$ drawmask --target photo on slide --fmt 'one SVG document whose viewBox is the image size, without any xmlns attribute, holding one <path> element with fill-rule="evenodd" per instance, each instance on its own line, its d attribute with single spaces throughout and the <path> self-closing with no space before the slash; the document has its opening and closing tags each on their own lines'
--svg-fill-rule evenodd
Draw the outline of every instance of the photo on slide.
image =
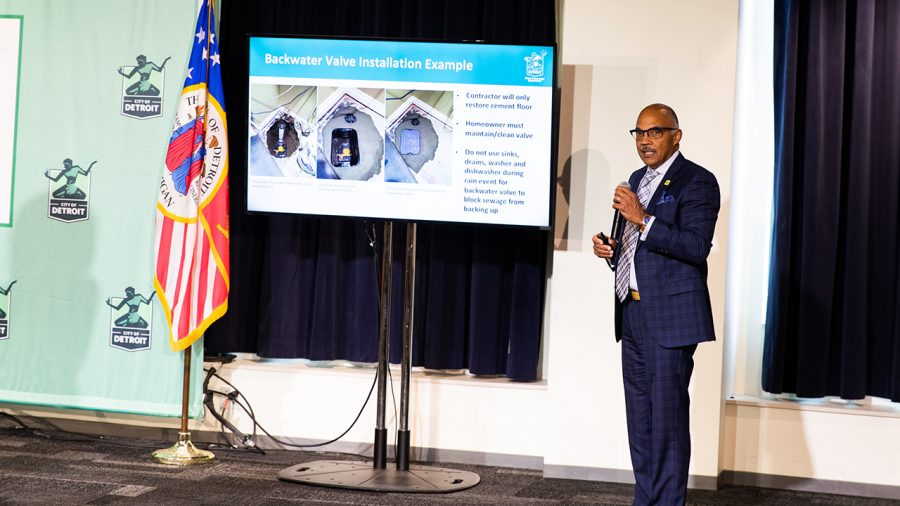
<svg viewBox="0 0 900 506">
<path fill-rule="evenodd" d="M 314 127 L 316 118 L 317 102 L 316 88 L 312 86 L 299 86 L 280 84 L 253 84 L 250 90 L 250 122 L 248 147 L 249 153 L 249 172 L 251 176 L 262 176 L 296 178 L 308 178 L 315 177 L 316 155 L 316 131 Z"/>
<path fill-rule="evenodd" d="M 317 121 L 318 154 L 316 175 L 318 179 L 369 181 L 382 181 L 382 166 L 384 158 L 384 101 L 385 89 L 340 88 L 318 87 L 318 110 L 320 114 Z"/>
<path fill-rule="evenodd" d="M 388 128 L 385 133 L 385 181 L 392 182 L 448 185 L 452 183 L 453 144 L 453 128 L 452 124 L 453 104 L 453 91 L 444 91 L 389 89 L 386 93 L 386 107 Z"/>
</svg>

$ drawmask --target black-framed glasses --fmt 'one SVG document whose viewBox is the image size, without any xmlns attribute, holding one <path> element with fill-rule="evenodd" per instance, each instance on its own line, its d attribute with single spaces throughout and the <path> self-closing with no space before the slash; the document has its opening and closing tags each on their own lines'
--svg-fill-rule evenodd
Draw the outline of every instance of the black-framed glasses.
<svg viewBox="0 0 900 506">
<path fill-rule="evenodd" d="M 643 139 L 644 135 L 648 135 L 652 139 L 657 139 L 661 138 L 664 132 L 668 131 L 672 131 L 679 130 L 678 128 L 668 127 L 652 127 L 646 130 L 637 129 L 637 128 L 630 130 L 629 133 L 637 140 Z"/>
</svg>

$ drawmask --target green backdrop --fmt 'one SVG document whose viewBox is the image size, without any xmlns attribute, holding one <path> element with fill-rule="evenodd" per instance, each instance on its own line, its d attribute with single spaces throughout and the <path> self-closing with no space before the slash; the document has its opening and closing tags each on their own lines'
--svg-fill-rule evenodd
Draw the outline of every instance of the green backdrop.
<svg viewBox="0 0 900 506">
<path fill-rule="evenodd" d="M 118 305 L 128 286 L 148 299 L 153 291 L 153 243 L 156 196 L 169 135 L 186 69 L 197 10 L 197 0 L 0 0 L 0 16 L 21 16 L 23 30 L 11 226 L 0 227 L 0 290 L 15 281 L 7 296 L 0 293 L 0 310 L 6 311 L 7 337 L 0 339 L 0 402 L 171 416 L 181 416 L 182 356 L 169 348 L 166 321 L 157 300 L 135 306 L 140 318 L 116 320 L 127 313 L 128 304 L 117 310 L 106 304 Z M 131 96 L 125 91 L 140 79 L 140 72 L 126 79 L 139 54 L 159 66 L 169 57 L 162 72 L 153 69 L 146 77 L 160 93 Z M 193 348 L 191 416 L 200 416 L 201 342 Z M 144 105 L 143 118 L 126 115 L 125 103 Z M 137 319 L 145 321 L 149 328 L 131 327 Z M 66 158 L 83 171 L 63 166 Z"/>
</svg>

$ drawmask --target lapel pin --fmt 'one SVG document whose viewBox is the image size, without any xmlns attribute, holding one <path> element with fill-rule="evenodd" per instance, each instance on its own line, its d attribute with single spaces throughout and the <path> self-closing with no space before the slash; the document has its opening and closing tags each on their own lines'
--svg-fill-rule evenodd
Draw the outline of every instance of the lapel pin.
<svg viewBox="0 0 900 506">
<path fill-rule="evenodd" d="M 667 179 L 666 181 L 665 179 L 664 186 L 669 186 L 671 181 L 672 180 Z"/>
</svg>

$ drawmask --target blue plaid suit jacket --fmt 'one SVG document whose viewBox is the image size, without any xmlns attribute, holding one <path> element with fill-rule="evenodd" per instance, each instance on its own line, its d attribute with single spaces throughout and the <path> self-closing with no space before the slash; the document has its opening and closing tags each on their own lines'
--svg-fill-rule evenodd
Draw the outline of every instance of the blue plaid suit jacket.
<svg viewBox="0 0 900 506">
<path fill-rule="evenodd" d="M 709 293 L 707 285 L 707 257 L 710 251 L 720 203 L 720 192 L 716 178 L 712 173 L 679 154 L 667 172 L 647 206 L 647 212 L 656 217 L 646 239 L 638 242 L 634 258 L 635 272 L 645 314 L 654 315 L 647 323 L 648 330 L 661 346 L 671 348 L 715 340 Z M 616 297 L 615 330 L 617 341 L 621 339 L 622 305 Z M 645 167 L 633 172 L 629 181 L 632 191 L 636 191 L 645 171 Z"/>
</svg>

